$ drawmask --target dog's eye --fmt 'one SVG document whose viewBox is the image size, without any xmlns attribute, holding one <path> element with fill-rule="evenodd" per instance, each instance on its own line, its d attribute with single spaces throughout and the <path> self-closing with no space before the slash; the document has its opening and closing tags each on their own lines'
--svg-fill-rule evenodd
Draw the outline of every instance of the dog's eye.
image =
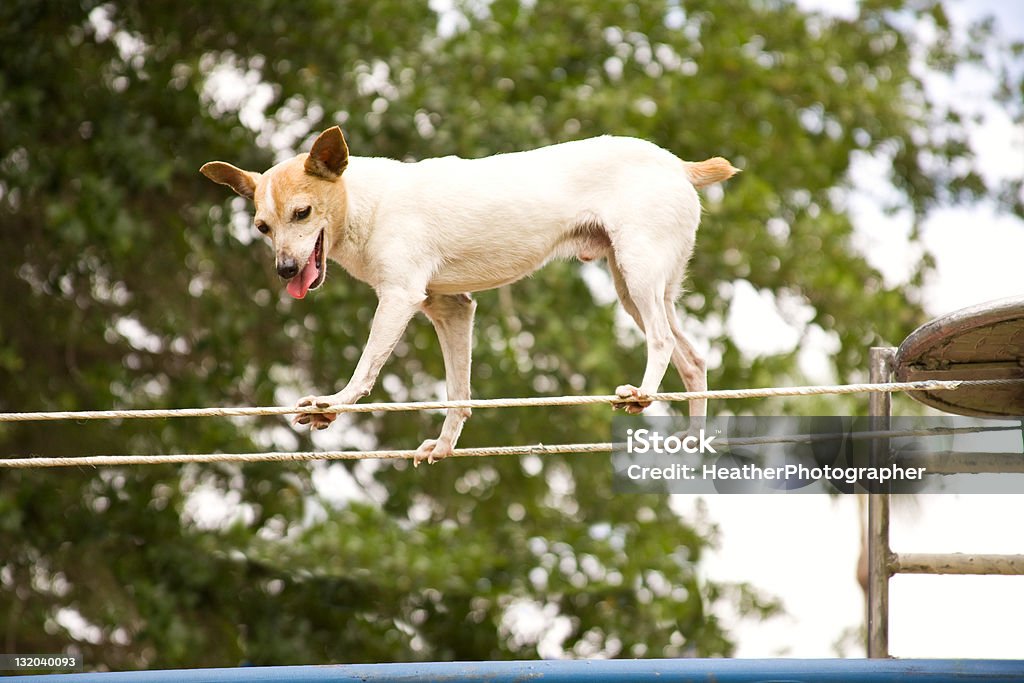
<svg viewBox="0 0 1024 683">
<path fill-rule="evenodd" d="M 269 233 L 270 229 L 266 223 L 261 222 L 256 224 L 257 230 L 263 234 Z"/>
<path fill-rule="evenodd" d="M 307 206 L 295 210 L 293 215 L 295 220 L 303 220 L 309 217 L 311 213 L 311 206 Z"/>
</svg>

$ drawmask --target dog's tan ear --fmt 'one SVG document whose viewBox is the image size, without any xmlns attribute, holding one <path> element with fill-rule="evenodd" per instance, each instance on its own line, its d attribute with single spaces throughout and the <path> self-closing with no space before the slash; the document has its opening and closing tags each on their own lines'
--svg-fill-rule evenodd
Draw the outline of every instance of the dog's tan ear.
<svg viewBox="0 0 1024 683">
<path fill-rule="evenodd" d="M 307 173 L 330 180 L 338 178 L 347 166 L 349 154 L 347 145 L 340 128 L 336 126 L 323 131 L 314 143 L 305 164 L 305 169 Z"/>
<path fill-rule="evenodd" d="M 253 200 L 257 181 L 259 175 L 245 171 L 225 162 L 215 161 L 204 164 L 199 171 L 214 182 L 231 187 L 237 194 L 249 200 Z"/>
</svg>

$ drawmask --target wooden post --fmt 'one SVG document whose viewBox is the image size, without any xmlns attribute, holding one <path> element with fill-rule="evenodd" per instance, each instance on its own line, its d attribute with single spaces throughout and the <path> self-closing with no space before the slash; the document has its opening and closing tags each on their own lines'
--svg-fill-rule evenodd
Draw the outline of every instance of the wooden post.
<svg viewBox="0 0 1024 683">
<path fill-rule="evenodd" d="M 889 544 L 889 496 L 887 490 L 869 494 L 868 509 L 868 557 L 869 571 L 868 594 L 868 633 L 867 652 L 869 658 L 885 658 L 889 657 L 888 644 L 888 621 L 890 565 L 891 555 Z M 869 356 L 869 382 L 882 383 L 890 381 L 895 349 L 886 347 L 872 347 Z M 886 430 L 890 429 L 891 405 L 891 393 L 871 393 L 869 400 L 869 412 L 872 430 Z M 871 454 L 872 466 L 882 465 L 888 457 L 889 439 L 875 439 L 872 443 Z"/>
</svg>

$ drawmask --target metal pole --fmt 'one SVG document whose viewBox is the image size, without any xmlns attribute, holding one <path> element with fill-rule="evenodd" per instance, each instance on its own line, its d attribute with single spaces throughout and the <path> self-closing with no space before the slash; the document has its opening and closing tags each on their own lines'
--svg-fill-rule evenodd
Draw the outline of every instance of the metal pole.
<svg viewBox="0 0 1024 683">
<path fill-rule="evenodd" d="M 888 623 L 889 589 L 891 551 L 889 545 L 889 494 L 885 491 L 868 494 L 868 557 L 869 571 L 868 594 L 868 633 L 867 652 L 869 658 L 888 658 Z M 869 382 L 888 382 L 896 349 L 887 347 L 872 347 L 869 356 Z M 891 393 L 873 393 L 869 399 L 869 412 L 872 430 L 886 430 L 890 429 L 891 405 Z M 888 458 L 889 444 L 888 439 L 875 439 L 871 448 L 872 465 L 882 464 Z"/>
<path fill-rule="evenodd" d="M 443 681 L 470 683 L 513 683 L 526 680 L 542 683 L 661 683 L 668 681 L 689 681 L 695 683 L 754 683 L 766 681 L 785 681 L 793 683 L 877 683 L 881 681 L 898 681 L 928 683 L 1020 683 L 1024 678 L 1024 660 L 963 660 L 769 659 L 713 659 L 681 658 L 650 660 L 606 659 L 576 660 L 445 662 L 423 662 L 384 664 L 357 664 L 190 669 L 61 674 L 29 677 L 37 683 L 250 683 L 273 681 L 288 683 L 389 683 L 393 681 L 420 683 Z"/>
</svg>

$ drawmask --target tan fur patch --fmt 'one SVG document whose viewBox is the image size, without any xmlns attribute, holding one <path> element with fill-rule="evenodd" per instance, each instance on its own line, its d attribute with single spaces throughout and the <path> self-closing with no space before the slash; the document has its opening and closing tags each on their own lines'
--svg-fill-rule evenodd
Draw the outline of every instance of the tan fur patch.
<svg viewBox="0 0 1024 683">
<path fill-rule="evenodd" d="M 732 166 L 730 162 L 721 157 L 714 157 L 700 162 L 684 162 L 687 174 L 692 184 L 698 188 L 726 180 L 741 170 Z"/>
</svg>

